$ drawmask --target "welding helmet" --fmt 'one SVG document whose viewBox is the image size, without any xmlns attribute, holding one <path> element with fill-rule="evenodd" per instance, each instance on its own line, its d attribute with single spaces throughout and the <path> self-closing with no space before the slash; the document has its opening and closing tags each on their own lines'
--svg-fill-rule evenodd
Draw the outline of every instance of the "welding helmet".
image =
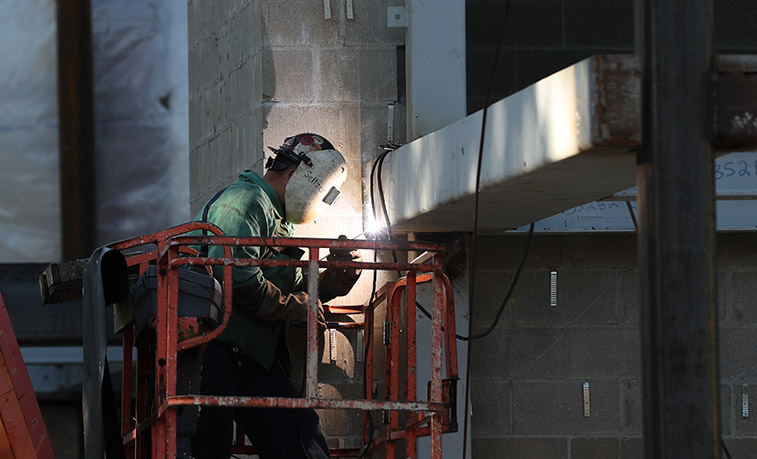
<svg viewBox="0 0 757 459">
<path fill-rule="evenodd" d="M 329 206 L 335 202 L 346 179 L 346 161 L 340 152 L 336 150 L 328 140 L 318 134 L 305 133 L 287 138 L 278 149 L 267 147 L 277 155 L 268 159 L 266 168 L 274 170 L 282 170 L 293 165 L 299 165 L 288 182 L 284 193 L 286 218 L 290 222 L 299 224 L 312 222 Z"/>
</svg>

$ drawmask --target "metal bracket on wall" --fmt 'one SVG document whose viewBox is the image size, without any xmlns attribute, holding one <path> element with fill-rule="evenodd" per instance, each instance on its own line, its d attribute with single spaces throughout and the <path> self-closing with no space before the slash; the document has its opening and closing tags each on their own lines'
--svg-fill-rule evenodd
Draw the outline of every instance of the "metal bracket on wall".
<svg viewBox="0 0 757 459">
<path fill-rule="evenodd" d="M 364 335 L 362 330 L 358 330 L 357 333 L 356 355 L 355 358 L 357 362 L 363 362 L 364 346 Z"/>
<path fill-rule="evenodd" d="M 330 327 L 329 332 L 329 346 L 330 360 L 332 363 L 336 361 L 336 344 L 337 338 L 336 333 L 336 329 Z"/>
<path fill-rule="evenodd" d="M 583 382 L 583 405 L 584 417 L 590 417 L 590 387 L 589 382 Z"/>
<path fill-rule="evenodd" d="M 330 0 L 323 0 L 324 10 L 324 16 L 326 20 L 331 19 L 331 9 Z"/>
<path fill-rule="evenodd" d="M 387 129 L 387 141 L 394 141 L 394 117 L 395 107 L 393 103 L 389 103 L 388 106 Z"/>
<path fill-rule="evenodd" d="M 749 397 L 748 384 L 743 384 L 742 389 L 742 418 L 749 418 L 750 411 L 749 404 Z"/>
<path fill-rule="evenodd" d="M 408 27 L 408 21 L 407 12 L 404 6 L 389 6 L 387 9 L 387 27 Z"/>
<path fill-rule="evenodd" d="M 550 307 L 557 307 L 557 274 L 558 274 L 556 270 L 550 270 Z"/>
<path fill-rule="evenodd" d="M 347 19 L 354 19 L 354 15 L 353 2 L 352 0 L 346 0 L 346 7 Z"/>
</svg>

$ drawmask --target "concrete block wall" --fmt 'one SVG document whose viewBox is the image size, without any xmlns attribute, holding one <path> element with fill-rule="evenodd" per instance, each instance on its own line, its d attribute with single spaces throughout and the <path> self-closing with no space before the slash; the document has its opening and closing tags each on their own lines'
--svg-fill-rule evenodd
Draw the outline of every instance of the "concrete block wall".
<svg viewBox="0 0 757 459">
<path fill-rule="evenodd" d="M 506 10 L 506 3 L 510 4 L 490 98 L 490 102 L 499 100 L 563 68 L 592 55 L 634 52 L 634 0 L 509 0 L 466 0 L 468 113 L 472 113 L 483 107 L 500 29 Z M 753 4 L 750 0 L 713 0 L 714 25 L 713 45 L 717 53 L 757 53 L 757 43 L 754 39 L 757 29 Z"/>
<path fill-rule="evenodd" d="M 353 237 L 363 232 L 362 217 L 363 195 L 368 184 L 362 179 L 365 166 L 381 152 L 379 145 L 387 142 L 388 103 L 396 103 L 394 141 L 405 141 L 404 105 L 400 104 L 397 80 L 398 45 L 404 45 L 405 29 L 387 28 L 386 17 L 387 6 L 403 3 L 399 1 L 352 2 L 354 15 L 348 19 L 345 0 L 329 0 L 331 17 L 326 20 L 323 1 L 305 2 L 294 0 L 264 0 L 263 4 L 263 144 L 276 147 L 288 136 L 301 132 L 315 132 L 324 135 L 344 154 L 348 164 L 348 179 L 340 198 L 332 209 L 315 223 L 297 229 L 298 236 L 335 237 L 341 233 Z"/>
<path fill-rule="evenodd" d="M 528 260 L 508 305 L 493 333 L 472 343 L 471 376 L 473 458 L 642 458 L 642 426 L 638 272 L 636 235 L 606 235 L 534 236 Z M 755 392 L 757 368 L 753 344 L 757 338 L 757 318 L 751 301 L 757 294 L 753 278 L 757 272 L 753 234 L 722 234 L 718 236 L 718 293 L 720 326 L 721 422 L 725 441 L 733 457 L 755 457 L 757 434 L 753 402 L 748 417 L 742 417 L 742 391 Z M 492 322 L 516 272 L 525 243 L 525 235 L 480 238 L 482 249 L 475 278 L 474 333 L 484 332 Z M 557 307 L 550 306 L 550 271 L 557 271 Z M 584 416 L 583 383 L 589 382 L 590 416 Z"/>
<path fill-rule="evenodd" d="M 190 208 L 193 215 L 220 189 L 234 182 L 238 173 L 246 168 L 262 169 L 263 154 L 260 137 L 262 114 L 261 98 L 262 90 L 261 72 L 262 64 L 261 4 L 259 0 L 241 0 L 237 2 L 221 2 L 188 0 L 189 99 L 190 167 Z"/>
</svg>

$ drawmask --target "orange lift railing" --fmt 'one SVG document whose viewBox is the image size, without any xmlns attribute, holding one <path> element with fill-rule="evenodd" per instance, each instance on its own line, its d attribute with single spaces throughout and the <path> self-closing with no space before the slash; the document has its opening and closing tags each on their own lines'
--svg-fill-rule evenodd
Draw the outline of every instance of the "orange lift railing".
<svg viewBox="0 0 757 459">
<path fill-rule="evenodd" d="M 124 447 L 128 458 L 174 458 L 186 444 L 176 443 L 181 434 L 177 420 L 180 412 L 196 417 L 195 406 L 261 407 L 363 410 L 365 448 L 331 449 L 334 457 L 372 457 L 383 449 L 386 458 L 395 458 L 397 441 L 406 440 L 405 457 L 415 457 L 416 438 L 430 435 L 432 459 L 441 459 L 441 434 L 456 430 L 456 400 L 457 362 L 453 297 L 450 283 L 443 271 L 444 245 L 419 242 L 300 238 L 225 237 L 218 228 L 208 223 L 192 222 L 156 233 L 113 243 L 107 247 L 123 252 L 132 270 L 142 276 L 152 264 L 157 278 L 155 316 L 149 323 L 147 337 L 143 330 L 137 330 L 134 322 L 123 330 L 122 431 Z M 305 361 L 305 389 L 303 398 L 220 396 L 187 393 L 196 387 L 180 382 L 177 369 L 184 354 L 200 350 L 203 345 L 219 336 L 226 329 L 232 306 L 231 274 L 233 266 L 277 266 L 300 267 L 308 273 L 308 292 L 311 299 L 307 327 L 307 353 Z M 359 306 L 324 306 L 331 314 L 364 313 L 364 323 L 330 323 L 329 327 L 350 328 L 362 327 L 367 335 L 371 331 L 377 306 L 386 302 L 386 319 L 391 336 L 386 340 L 385 389 L 384 399 L 374 398 L 369 389 L 364 399 L 352 400 L 318 398 L 318 375 L 317 282 L 319 269 L 328 268 L 407 272 L 406 276 L 383 287 L 372 303 Z M 213 328 L 197 317 L 183 317 L 179 310 L 179 268 L 203 267 L 210 273 L 210 266 L 222 266 L 222 322 Z M 417 396 L 415 329 L 416 285 L 424 282 L 433 282 L 431 376 L 427 401 Z M 322 249 L 360 249 L 364 250 L 433 253 L 428 262 L 422 263 L 320 260 Z M 307 260 L 253 259 L 232 258 L 232 246 L 296 247 L 307 250 Z M 374 375 L 374 341 L 368 338 L 365 365 L 366 386 L 371 388 Z M 220 258 L 203 256 L 193 248 L 198 246 L 223 246 L 225 255 Z M 371 412 L 382 412 L 387 421 L 376 438 Z M 253 450 L 238 437 L 233 452 L 249 454 Z M 406 353 L 405 375 L 400 375 L 400 350 Z M 132 371 L 134 346 L 137 350 L 136 375 Z M 400 342 L 400 321 L 406 329 L 404 342 Z M 191 236 L 186 233 L 203 230 L 207 236 Z M 400 313 L 403 297 L 405 301 L 404 318 Z M 145 246 L 151 246 L 149 251 L 134 252 Z M 129 394 L 136 393 L 134 405 Z"/>
</svg>

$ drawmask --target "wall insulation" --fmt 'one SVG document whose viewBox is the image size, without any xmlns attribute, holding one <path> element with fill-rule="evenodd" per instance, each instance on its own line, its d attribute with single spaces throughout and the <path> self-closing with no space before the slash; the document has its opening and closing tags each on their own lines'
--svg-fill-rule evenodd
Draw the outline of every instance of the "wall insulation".
<svg viewBox="0 0 757 459">
<path fill-rule="evenodd" d="M 187 10 L 184 2 L 154 2 L 143 0 L 122 3 L 92 0 L 93 67 L 96 124 L 95 143 L 97 159 L 97 244 L 157 230 L 189 220 L 187 80 Z M 60 198 L 58 174 L 58 128 L 55 0 L 26 0 L 0 3 L 0 17 L 11 18 L 0 30 L 0 83 L 0 157 L 2 164 L 0 172 L 0 263 L 46 262 L 60 259 Z"/>
</svg>

